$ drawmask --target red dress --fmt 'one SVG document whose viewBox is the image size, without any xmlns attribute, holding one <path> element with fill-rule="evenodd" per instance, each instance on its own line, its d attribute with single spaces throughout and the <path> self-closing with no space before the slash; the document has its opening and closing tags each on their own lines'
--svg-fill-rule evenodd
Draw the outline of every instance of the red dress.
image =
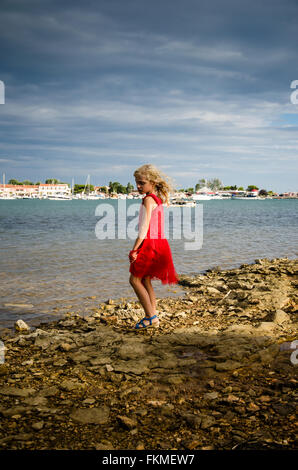
<svg viewBox="0 0 298 470">
<path fill-rule="evenodd" d="M 129 272 L 135 276 L 141 278 L 149 276 L 152 279 L 158 279 L 164 284 L 174 284 L 178 283 L 179 279 L 174 266 L 170 246 L 164 234 L 164 215 L 162 201 L 159 197 L 154 194 L 147 194 L 142 201 L 143 206 L 145 198 L 151 196 L 158 205 L 152 210 L 149 227 L 145 238 L 137 251 L 137 257 L 135 261 L 131 262 Z M 146 208 L 141 206 L 139 221 L 140 222 L 141 210 Z"/>
</svg>

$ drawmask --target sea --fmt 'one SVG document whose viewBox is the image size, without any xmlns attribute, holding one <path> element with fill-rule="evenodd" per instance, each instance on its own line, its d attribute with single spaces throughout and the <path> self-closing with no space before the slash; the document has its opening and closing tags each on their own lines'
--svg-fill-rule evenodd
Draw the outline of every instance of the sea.
<svg viewBox="0 0 298 470">
<path fill-rule="evenodd" d="M 129 282 L 129 264 L 128 253 L 132 249 L 137 231 L 137 217 L 141 199 L 129 200 L 106 199 L 98 200 L 61 200 L 18 199 L 0 201 L 0 328 L 12 328 L 16 320 L 21 319 L 33 326 L 58 318 L 71 311 L 84 316 L 91 313 L 102 303 L 112 299 L 116 301 L 136 301 L 136 296 Z M 165 220 L 169 221 L 167 237 L 171 248 L 174 264 L 178 275 L 204 273 L 211 268 L 232 269 L 260 258 L 298 258 L 298 199 L 232 200 L 217 200 L 197 201 L 195 208 L 164 207 Z M 153 284 L 157 298 L 183 296 L 185 291 L 181 285 L 165 285 L 154 279 Z M 190 244 L 191 234 L 199 233 L 199 242 Z M 182 227 L 179 234 L 179 222 Z"/>
</svg>

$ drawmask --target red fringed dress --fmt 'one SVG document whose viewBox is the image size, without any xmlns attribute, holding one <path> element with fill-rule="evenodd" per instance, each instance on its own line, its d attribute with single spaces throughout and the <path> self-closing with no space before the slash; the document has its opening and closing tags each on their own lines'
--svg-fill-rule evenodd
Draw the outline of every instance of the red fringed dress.
<svg viewBox="0 0 298 470">
<path fill-rule="evenodd" d="M 143 198 L 139 216 L 139 228 L 141 222 L 142 212 L 146 211 L 144 204 L 145 197 L 152 197 L 158 205 L 152 211 L 148 230 L 145 238 L 137 251 L 137 257 L 135 261 L 131 262 L 129 272 L 135 276 L 141 278 L 149 276 L 152 279 L 158 279 L 164 284 L 174 284 L 178 283 L 179 279 L 174 266 L 170 247 L 168 241 L 165 237 L 164 232 L 164 215 L 162 201 L 159 197 L 152 193 L 147 195 Z"/>
</svg>

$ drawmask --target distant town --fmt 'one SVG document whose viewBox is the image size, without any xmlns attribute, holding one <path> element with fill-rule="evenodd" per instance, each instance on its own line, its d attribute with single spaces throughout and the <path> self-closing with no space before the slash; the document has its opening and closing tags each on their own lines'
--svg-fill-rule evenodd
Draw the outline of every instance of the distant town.
<svg viewBox="0 0 298 470">
<path fill-rule="evenodd" d="M 118 182 L 109 182 L 109 185 L 97 186 L 91 185 L 89 175 L 85 184 L 78 184 L 62 182 L 54 178 L 45 180 L 45 183 L 39 182 L 34 183 L 27 180 L 21 182 L 15 179 L 10 179 L 6 185 L 5 180 L 5 175 L 3 175 L 3 182 L 0 186 L 0 199 L 49 199 L 60 200 L 83 199 L 104 199 L 108 198 L 119 199 L 133 199 L 142 197 L 134 186 L 129 181 L 126 186 Z M 277 193 L 270 190 L 261 189 L 254 185 L 250 185 L 246 188 L 235 186 L 223 186 L 220 180 L 215 178 L 211 180 L 200 179 L 194 187 L 175 189 L 170 198 L 172 202 L 178 201 L 190 201 L 220 199 L 246 199 L 250 198 L 259 199 L 289 199 L 298 198 L 298 192 L 291 192 Z"/>
</svg>

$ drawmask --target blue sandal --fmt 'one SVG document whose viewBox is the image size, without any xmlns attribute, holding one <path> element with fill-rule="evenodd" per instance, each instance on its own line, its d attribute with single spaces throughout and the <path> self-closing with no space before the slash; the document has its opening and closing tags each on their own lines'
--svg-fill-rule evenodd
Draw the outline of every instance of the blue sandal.
<svg viewBox="0 0 298 470">
<path fill-rule="evenodd" d="M 135 329 L 145 329 L 149 327 L 157 327 L 159 326 L 159 322 L 152 323 L 152 321 L 154 318 L 158 318 L 157 315 L 155 315 L 151 317 L 144 317 L 141 321 L 136 324 Z M 147 325 L 144 324 L 144 320 L 151 322 Z M 139 326 L 142 325 L 141 327 Z"/>
</svg>

